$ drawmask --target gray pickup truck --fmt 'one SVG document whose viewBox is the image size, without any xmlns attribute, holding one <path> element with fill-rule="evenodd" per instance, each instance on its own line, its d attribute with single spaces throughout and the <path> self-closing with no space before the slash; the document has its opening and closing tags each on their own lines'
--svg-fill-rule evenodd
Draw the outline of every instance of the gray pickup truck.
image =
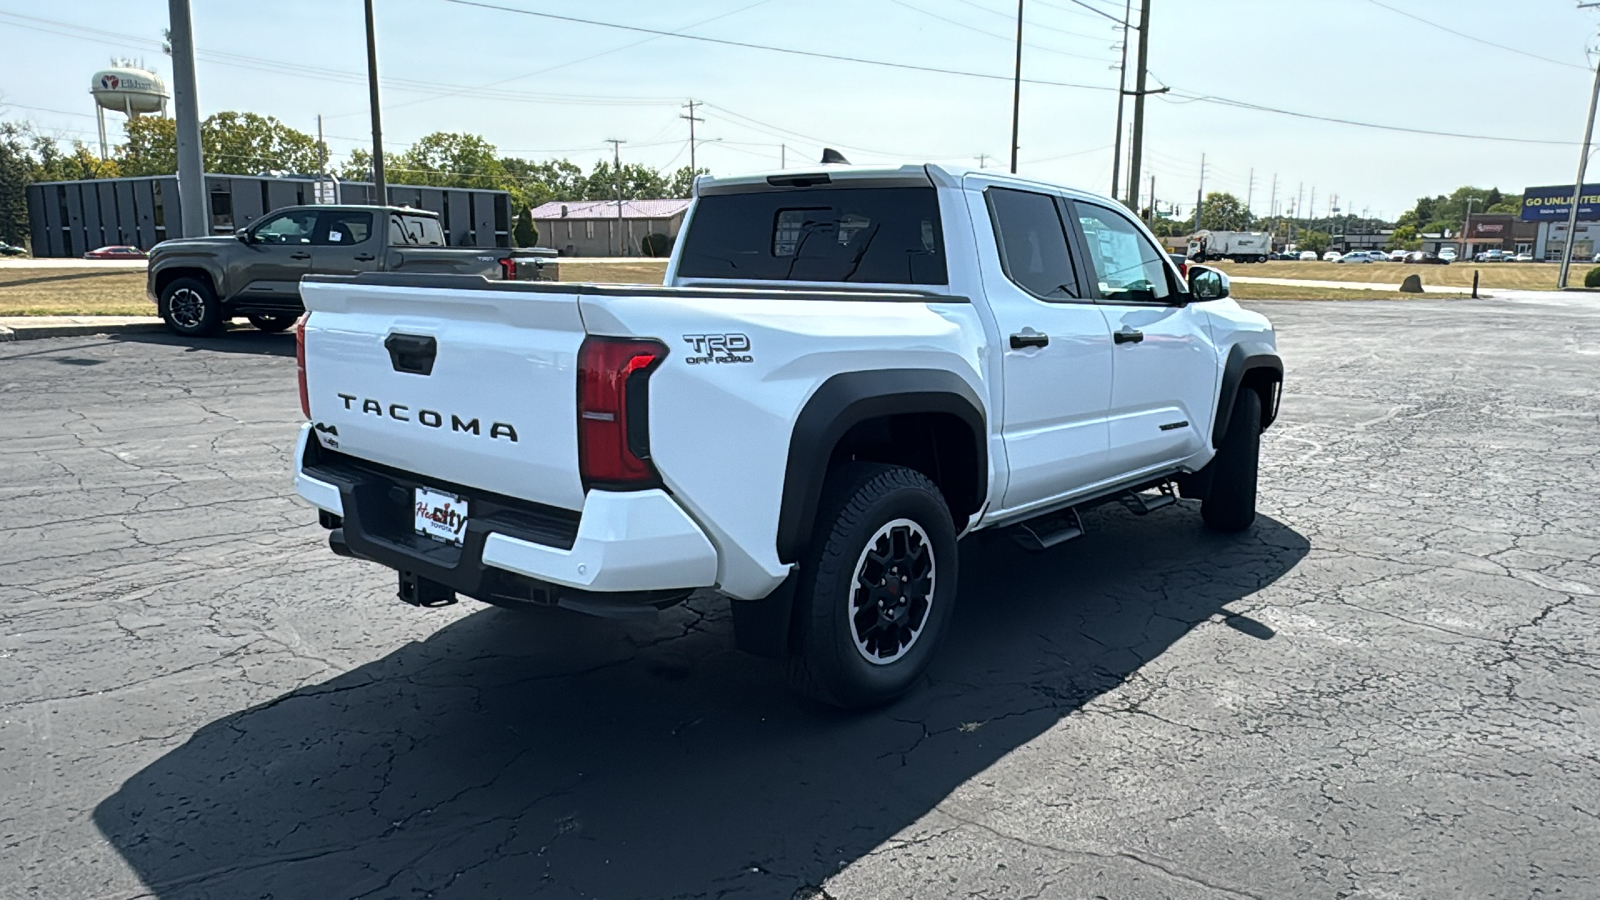
<svg viewBox="0 0 1600 900">
<path fill-rule="evenodd" d="M 402 207 L 321 205 L 279 209 L 233 235 L 164 241 L 150 252 L 146 290 L 168 327 L 182 336 L 213 334 L 240 315 L 265 332 L 287 330 L 303 311 L 298 285 L 303 275 L 355 275 L 367 272 L 479 275 L 494 279 L 539 280 L 548 251 L 449 247 L 436 212 Z"/>
</svg>

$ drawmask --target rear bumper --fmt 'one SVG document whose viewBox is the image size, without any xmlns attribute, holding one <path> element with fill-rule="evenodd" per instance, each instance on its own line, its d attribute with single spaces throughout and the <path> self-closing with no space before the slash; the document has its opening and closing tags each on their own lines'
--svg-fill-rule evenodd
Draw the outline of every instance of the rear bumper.
<svg viewBox="0 0 1600 900">
<path fill-rule="evenodd" d="M 534 589 L 549 586 L 587 593 L 648 593 L 711 587 L 717 579 L 717 553 L 706 535 L 670 495 L 660 489 L 632 492 L 589 491 L 581 514 L 545 507 L 380 466 L 322 449 L 309 423 L 302 427 L 296 450 L 295 491 L 315 507 L 342 519 L 342 540 L 353 555 L 427 578 L 480 600 L 492 595 L 523 596 L 530 587 L 519 579 L 532 580 Z M 413 533 L 411 490 L 422 485 L 458 493 L 468 498 L 471 512 L 463 545 L 457 548 Z"/>
</svg>

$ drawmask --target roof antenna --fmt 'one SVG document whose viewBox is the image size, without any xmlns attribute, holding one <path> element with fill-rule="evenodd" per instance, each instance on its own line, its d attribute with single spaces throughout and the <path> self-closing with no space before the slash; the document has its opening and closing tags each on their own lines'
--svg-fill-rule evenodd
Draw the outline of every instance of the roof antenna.
<svg viewBox="0 0 1600 900">
<path fill-rule="evenodd" d="M 831 148 L 824 148 L 822 153 L 821 164 L 841 164 L 848 165 L 849 161 L 839 152 Z"/>
</svg>

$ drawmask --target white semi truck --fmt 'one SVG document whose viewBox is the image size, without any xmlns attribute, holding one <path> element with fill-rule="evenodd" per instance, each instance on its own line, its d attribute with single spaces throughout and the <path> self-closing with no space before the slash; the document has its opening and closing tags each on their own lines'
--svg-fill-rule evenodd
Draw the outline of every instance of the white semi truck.
<svg viewBox="0 0 1600 900">
<path fill-rule="evenodd" d="M 1187 255 L 1192 262 L 1204 262 L 1211 260 L 1225 259 L 1236 262 L 1265 262 L 1269 259 L 1272 248 L 1271 234 L 1266 232 L 1213 231 L 1202 230 L 1191 236 Z"/>
</svg>

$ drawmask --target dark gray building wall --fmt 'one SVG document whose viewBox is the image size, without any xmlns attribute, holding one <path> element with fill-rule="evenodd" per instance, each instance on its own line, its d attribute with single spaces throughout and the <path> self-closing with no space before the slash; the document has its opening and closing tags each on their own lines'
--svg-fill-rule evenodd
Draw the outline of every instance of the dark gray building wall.
<svg viewBox="0 0 1600 900">
<path fill-rule="evenodd" d="M 98 247 L 113 244 L 130 244 L 148 250 L 171 234 L 181 234 L 181 213 L 174 176 L 149 177 L 37 183 L 28 187 L 27 196 L 33 250 L 35 257 L 76 257 Z M 390 202 L 439 212 L 445 219 L 444 226 L 451 246 L 510 247 L 510 197 L 503 191 L 391 185 Z M 207 175 L 206 180 L 209 227 L 213 234 L 230 234 L 278 208 L 312 203 L 315 183 L 311 178 L 278 178 L 259 176 Z M 370 183 L 348 182 L 339 184 L 341 203 L 370 204 L 375 193 Z"/>
</svg>

